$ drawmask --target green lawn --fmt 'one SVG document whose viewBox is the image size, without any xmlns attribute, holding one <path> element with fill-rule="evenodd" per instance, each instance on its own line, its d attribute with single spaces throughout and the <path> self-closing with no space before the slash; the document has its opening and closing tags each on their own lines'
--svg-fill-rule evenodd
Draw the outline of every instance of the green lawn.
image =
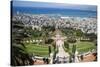
<svg viewBox="0 0 100 67">
<path fill-rule="evenodd" d="M 31 44 L 26 44 L 26 48 L 28 52 L 28 53 L 33 54 L 37 56 L 48 57 L 49 55 L 48 46 L 44 45 Z"/>
<path fill-rule="evenodd" d="M 95 47 L 94 43 L 90 42 L 77 42 L 76 47 L 77 45 L 77 49 L 79 52 L 80 53 L 86 52 L 93 49 L 96 49 L 96 45 Z"/>
<path fill-rule="evenodd" d="M 76 44 L 76 48 L 79 53 L 84 53 L 84 52 L 88 52 L 89 50 L 96 49 L 96 47 L 93 42 L 88 42 L 87 40 L 86 42 L 77 42 L 77 43 L 75 43 Z M 65 51 L 70 53 L 72 52 L 72 44 L 69 44 L 69 49 L 68 49 L 65 46 L 64 49 Z M 74 43 L 73 44 L 74 44 Z"/>
</svg>

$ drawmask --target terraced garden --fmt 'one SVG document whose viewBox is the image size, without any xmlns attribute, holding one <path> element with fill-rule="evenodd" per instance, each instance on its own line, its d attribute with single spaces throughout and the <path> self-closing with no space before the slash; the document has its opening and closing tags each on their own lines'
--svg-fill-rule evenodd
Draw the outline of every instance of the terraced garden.
<svg viewBox="0 0 100 67">
<path fill-rule="evenodd" d="M 35 56 L 48 57 L 49 55 L 49 50 L 47 45 L 43 45 L 33 44 L 26 44 L 26 47 L 29 54 L 34 54 Z M 52 50 L 53 50 L 52 46 L 51 49 Z"/>
<path fill-rule="evenodd" d="M 81 42 L 82 41 L 74 43 L 76 44 L 76 48 L 79 53 L 84 53 L 90 51 L 94 49 L 96 49 L 96 47 L 94 43 L 92 42 L 87 42 L 89 41 Z M 69 43 L 69 50 L 67 46 L 67 48 L 64 46 L 65 51 L 67 52 L 69 52 L 67 51 L 72 52 L 72 47 L 73 45 Z M 68 45 L 67 43 L 66 45 Z"/>
<path fill-rule="evenodd" d="M 91 51 L 92 49 L 96 49 L 96 45 L 95 47 L 94 43 L 90 42 L 77 42 L 77 43 L 76 47 L 79 52 L 81 53 Z"/>
</svg>

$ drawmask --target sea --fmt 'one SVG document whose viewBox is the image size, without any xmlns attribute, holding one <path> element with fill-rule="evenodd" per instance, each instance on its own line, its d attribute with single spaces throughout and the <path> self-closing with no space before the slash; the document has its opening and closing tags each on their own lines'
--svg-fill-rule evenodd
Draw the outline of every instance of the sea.
<svg viewBox="0 0 100 67">
<path fill-rule="evenodd" d="M 54 15 L 52 14 L 57 15 L 68 17 L 68 16 L 73 17 L 97 17 L 97 11 L 93 11 L 81 10 L 70 9 L 58 8 L 50 8 L 36 7 L 21 7 L 13 6 L 12 9 L 12 13 L 15 14 L 18 12 L 22 13 L 35 14 L 49 14 L 49 15 L 51 14 Z"/>
</svg>

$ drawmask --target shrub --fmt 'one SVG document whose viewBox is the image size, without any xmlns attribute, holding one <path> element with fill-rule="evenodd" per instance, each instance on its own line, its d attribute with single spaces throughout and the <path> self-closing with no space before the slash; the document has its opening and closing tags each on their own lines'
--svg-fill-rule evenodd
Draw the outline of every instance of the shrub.
<svg viewBox="0 0 100 67">
<path fill-rule="evenodd" d="M 64 42 L 64 47 L 68 49 L 69 49 L 69 44 L 66 42 Z"/>
<path fill-rule="evenodd" d="M 70 37 L 67 41 L 70 43 L 75 43 L 76 41 L 76 39 L 71 37 L 71 39 Z"/>
</svg>

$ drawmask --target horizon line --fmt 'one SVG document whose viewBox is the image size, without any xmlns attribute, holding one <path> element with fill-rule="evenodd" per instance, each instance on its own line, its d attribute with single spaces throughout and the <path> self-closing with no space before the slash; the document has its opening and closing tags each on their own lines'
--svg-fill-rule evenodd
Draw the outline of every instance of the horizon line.
<svg viewBox="0 0 100 67">
<path fill-rule="evenodd" d="M 41 2 L 27 1 L 11 1 L 12 5 L 12 6 L 21 7 L 34 7 L 47 8 L 54 8 L 67 9 L 73 9 L 80 10 L 93 11 L 97 11 L 97 6 L 95 5 L 86 5 L 74 4 L 60 3 L 55 3 L 45 2 Z"/>
</svg>

